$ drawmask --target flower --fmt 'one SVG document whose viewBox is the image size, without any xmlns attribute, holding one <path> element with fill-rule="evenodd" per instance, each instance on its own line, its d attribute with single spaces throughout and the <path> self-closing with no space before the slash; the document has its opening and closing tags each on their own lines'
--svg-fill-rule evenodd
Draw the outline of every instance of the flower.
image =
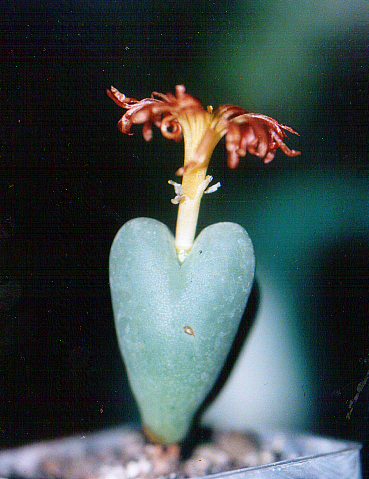
<svg viewBox="0 0 369 479">
<path fill-rule="evenodd" d="M 176 85 L 176 95 L 153 92 L 151 97 L 139 101 L 133 98 L 128 98 L 113 87 L 107 91 L 108 96 L 117 104 L 127 110 L 118 123 L 119 130 L 123 133 L 131 135 L 131 128 L 133 124 L 143 124 L 143 136 L 146 141 L 152 140 L 152 124 L 156 125 L 165 137 L 179 142 L 184 136 L 185 146 L 185 159 L 184 166 L 177 171 L 177 175 L 183 175 L 186 170 L 202 166 L 207 168 L 213 149 L 224 135 L 227 153 L 227 163 L 230 168 L 236 168 L 239 163 L 239 158 L 245 156 L 247 152 L 263 159 L 266 164 L 273 160 L 276 151 L 279 147 L 288 156 L 293 157 L 299 155 L 299 151 L 289 149 L 283 140 L 288 137 L 284 130 L 297 135 L 293 128 L 280 124 L 269 116 L 249 112 L 241 107 L 230 105 L 221 105 L 214 110 L 209 106 L 205 110 L 200 101 L 194 97 L 186 93 L 184 85 Z"/>
<path fill-rule="evenodd" d="M 143 124 L 143 136 L 146 141 L 152 140 L 152 125 L 156 125 L 165 137 L 177 141 L 184 138 L 185 150 L 184 164 L 175 174 L 183 176 L 181 186 L 169 181 L 175 188 L 176 196 L 172 202 L 179 205 L 176 230 L 175 245 L 179 261 L 183 262 L 193 246 L 200 203 L 204 193 L 217 190 L 218 184 L 207 189 L 212 178 L 205 175 L 213 151 L 220 139 L 225 136 L 227 155 L 227 163 L 230 168 L 236 168 L 239 163 L 239 158 L 245 156 L 247 152 L 264 159 L 265 164 L 273 160 L 278 147 L 288 156 L 298 156 L 300 152 L 288 148 L 284 142 L 286 135 L 285 130 L 297 134 L 292 128 L 280 124 L 275 120 L 265 115 L 250 113 L 241 107 L 225 104 L 214 109 L 209 105 L 205 110 L 199 100 L 186 93 L 184 85 L 176 85 L 176 95 L 153 92 L 151 97 L 139 101 L 133 98 L 128 98 L 113 87 L 107 91 L 108 96 L 118 105 L 127 110 L 117 124 L 122 133 L 131 135 L 131 127 L 135 124 Z"/>
</svg>

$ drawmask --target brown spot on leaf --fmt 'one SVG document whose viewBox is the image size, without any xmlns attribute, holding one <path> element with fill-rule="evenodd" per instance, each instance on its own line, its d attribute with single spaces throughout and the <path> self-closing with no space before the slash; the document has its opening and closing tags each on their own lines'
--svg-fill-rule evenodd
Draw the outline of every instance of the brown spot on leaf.
<svg viewBox="0 0 369 479">
<path fill-rule="evenodd" d="M 193 329 L 189 326 L 184 326 L 184 329 L 185 333 L 189 334 L 190 335 L 195 336 Z"/>
</svg>

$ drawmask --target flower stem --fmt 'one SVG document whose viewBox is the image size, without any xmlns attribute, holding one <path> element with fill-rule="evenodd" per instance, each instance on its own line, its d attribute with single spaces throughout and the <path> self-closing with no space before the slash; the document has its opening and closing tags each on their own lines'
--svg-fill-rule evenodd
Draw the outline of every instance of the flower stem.
<svg viewBox="0 0 369 479">
<path fill-rule="evenodd" d="M 177 220 L 175 240 L 175 245 L 179 261 L 182 263 L 192 248 L 194 242 L 200 205 L 203 194 L 211 180 L 211 176 L 206 176 L 207 169 L 213 150 L 226 131 L 222 126 L 212 125 L 213 121 L 212 110 L 209 106 L 208 110 L 191 116 L 179 116 L 178 120 L 182 128 L 185 146 L 185 151 L 184 166 L 179 170 L 183 175 L 181 192 Z"/>
<path fill-rule="evenodd" d="M 206 176 L 206 167 L 203 168 L 196 168 L 195 171 L 191 170 L 183 175 L 181 196 L 183 197 L 179 204 L 176 229 L 175 246 L 179 260 L 182 263 L 192 248 L 194 242 L 198 217 L 201 200 L 204 192 L 212 178 Z"/>
</svg>

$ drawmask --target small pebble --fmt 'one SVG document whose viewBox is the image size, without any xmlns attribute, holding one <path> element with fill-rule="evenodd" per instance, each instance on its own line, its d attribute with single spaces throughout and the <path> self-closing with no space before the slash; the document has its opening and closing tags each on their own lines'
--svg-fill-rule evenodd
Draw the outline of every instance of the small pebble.
<svg viewBox="0 0 369 479">
<path fill-rule="evenodd" d="M 220 433 L 216 434 L 214 440 L 223 450 L 227 452 L 231 459 L 237 462 L 243 459 L 249 455 L 255 455 L 260 448 L 256 441 L 250 436 L 236 432 L 232 432 L 230 433 Z"/>
<path fill-rule="evenodd" d="M 152 464 L 145 458 L 143 458 L 137 461 L 129 461 L 126 465 L 124 469 L 126 477 L 126 478 L 131 479 L 142 476 L 146 476 L 153 468 L 152 469 Z"/>
<path fill-rule="evenodd" d="M 97 479 L 127 479 L 124 469 L 121 465 L 116 465 L 118 466 L 102 466 L 100 471 L 97 477 Z"/>
</svg>

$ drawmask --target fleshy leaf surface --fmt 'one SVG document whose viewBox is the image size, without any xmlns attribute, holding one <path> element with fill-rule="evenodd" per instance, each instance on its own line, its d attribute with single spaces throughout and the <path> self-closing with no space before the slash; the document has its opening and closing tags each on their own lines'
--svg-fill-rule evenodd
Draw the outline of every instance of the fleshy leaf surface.
<svg viewBox="0 0 369 479">
<path fill-rule="evenodd" d="M 173 235 L 163 223 L 149 218 L 136 218 L 124 224 L 115 237 L 110 254 L 110 281 L 115 321 L 119 345 L 125 363 L 131 386 L 139 407 L 144 426 L 163 443 L 172 443 L 184 440 L 195 414 L 214 384 L 232 345 L 250 293 L 254 276 L 255 261 L 252 243 L 246 231 L 239 225 L 232 223 L 218 223 L 205 228 L 197 238 L 191 251 L 183 263 L 179 263 L 174 245 Z"/>
</svg>

